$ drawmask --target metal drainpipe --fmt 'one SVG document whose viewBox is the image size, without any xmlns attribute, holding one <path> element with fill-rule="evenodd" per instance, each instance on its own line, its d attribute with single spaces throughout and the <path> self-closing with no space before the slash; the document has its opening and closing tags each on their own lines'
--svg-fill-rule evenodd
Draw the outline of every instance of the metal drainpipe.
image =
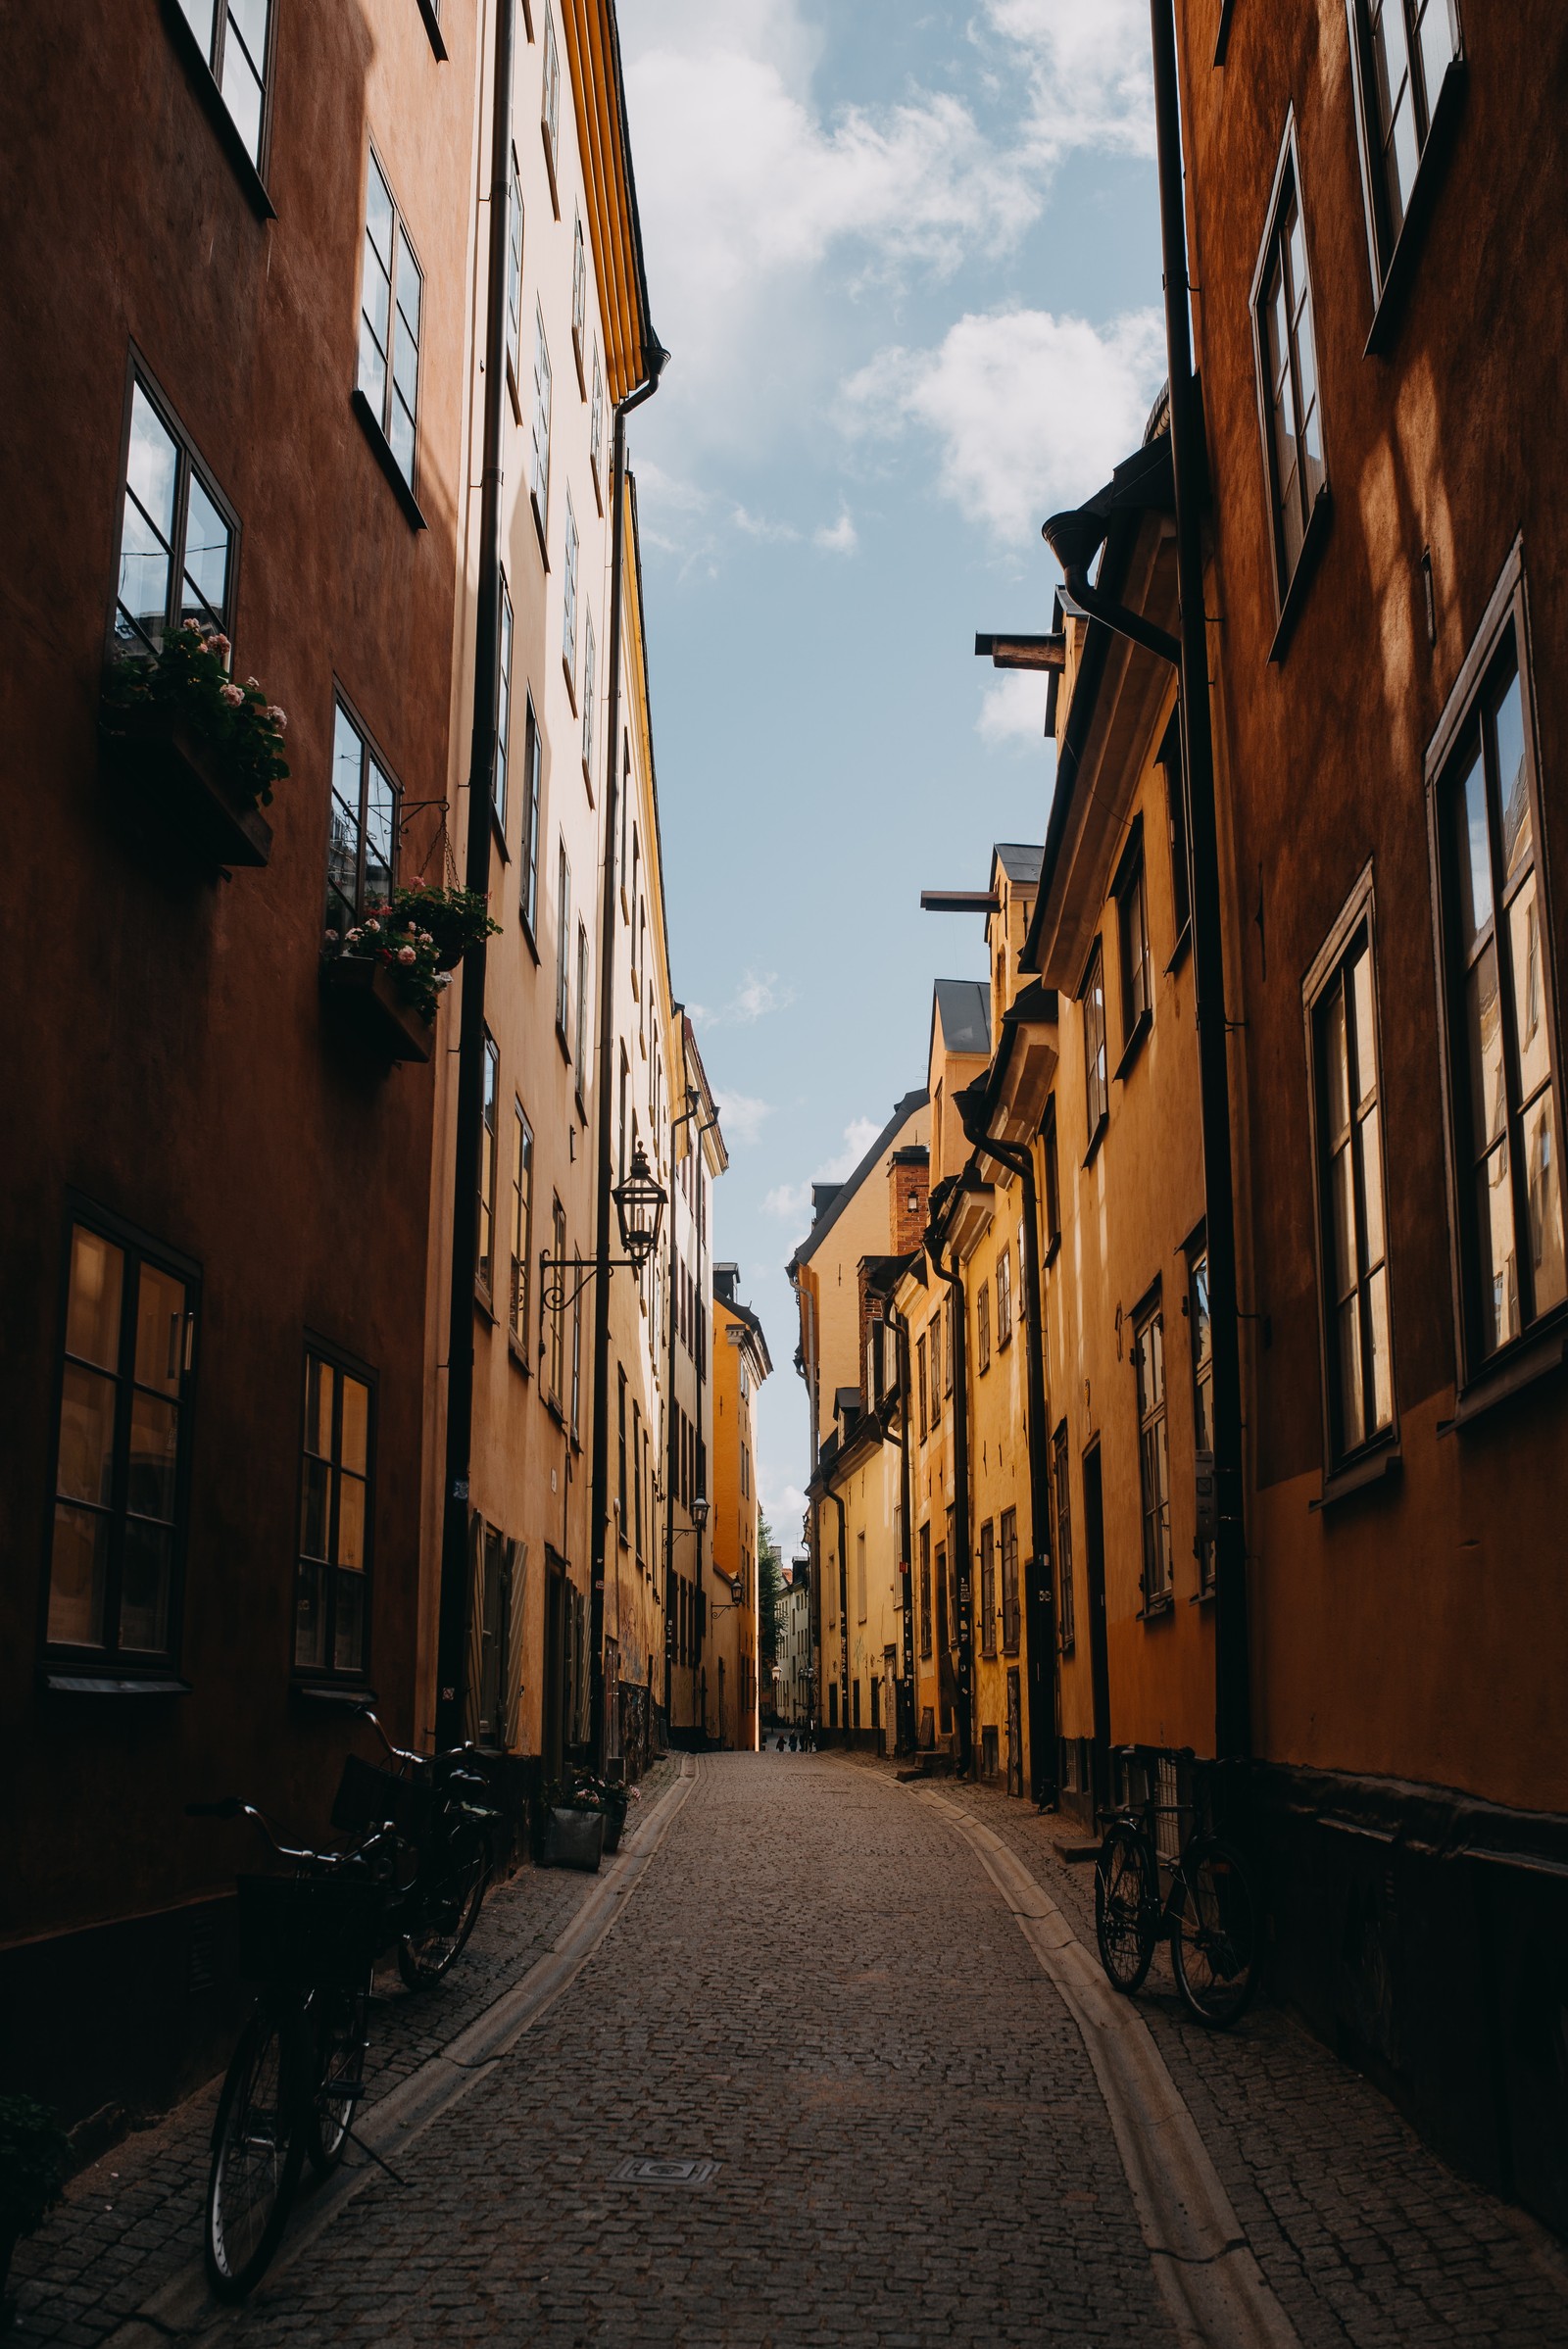
<svg viewBox="0 0 1568 2349">
<path fill-rule="evenodd" d="M 1151 0 L 1181 629 L 1182 726 L 1189 803 L 1193 889 L 1194 963 L 1205 1180 L 1205 1240 L 1208 1255 L 1217 1503 L 1215 1628 L 1216 1753 L 1221 1762 L 1246 1760 L 1250 1752 L 1250 1705 L 1237 1250 L 1232 1157 L 1225 976 L 1200 521 L 1203 473 L 1202 425 L 1192 363 L 1176 37 L 1172 0 Z"/>
<path fill-rule="evenodd" d="M 1028 1290 L 1026 1297 L 1031 1505 L 1032 1571 L 1024 1589 L 1029 1654 L 1031 1776 L 1033 1798 L 1042 1807 L 1058 1799 L 1056 1679 L 1057 1668 L 1050 1570 L 1049 1444 L 1044 1367 L 1044 1318 L 1040 1264 L 1037 1193 L 1029 1150 L 970 1131 L 965 1122 L 970 1141 L 1022 1177 L 1025 1249 L 1028 1261 Z"/>
<path fill-rule="evenodd" d="M 903 1593 L 902 1622 L 902 1676 L 905 1692 L 906 1712 L 896 1742 L 896 1750 L 904 1754 L 913 1750 L 915 1709 L 912 1542 L 910 1525 L 911 1490 L 909 1447 L 909 1336 L 907 1320 L 889 1299 L 884 1308 L 885 1319 L 895 1334 L 899 1387 L 901 1429 L 901 1515 L 904 1555 L 898 1560 Z"/>
<path fill-rule="evenodd" d="M 670 1159 L 671 1181 L 669 1247 L 669 1293 L 667 1314 L 668 1388 L 666 1432 L 665 1580 L 664 1584 L 665 1631 L 664 1703 L 667 1735 L 672 1725 L 673 1619 L 671 1603 L 674 1588 L 674 1530 L 673 1513 L 678 1483 L 678 1442 L 675 1387 L 678 1310 L 678 1223 L 674 1173 L 676 1133 L 696 1114 L 692 1104 L 695 1098 L 689 1088 L 685 1092 L 688 1107 L 670 1120 Z M 684 1027 L 682 1023 L 682 1069 L 685 1073 Z M 684 1004 L 671 1006 L 684 1021 Z"/>
<path fill-rule="evenodd" d="M 955 1385 L 955 1545 L 956 1554 L 953 1562 L 958 1592 L 959 1775 L 969 1775 L 973 1760 L 973 1697 L 972 1571 L 968 1450 L 968 1413 L 966 1329 L 967 1309 L 960 1269 L 950 1269 L 934 1250 L 931 1257 L 940 1278 L 948 1285 L 957 1308 L 954 1318 Z"/>
<path fill-rule="evenodd" d="M 612 1125 L 615 997 L 615 851 L 620 753 L 620 686 L 625 487 L 625 418 L 656 391 L 668 355 L 656 343 L 645 359 L 650 372 L 613 410 L 612 484 L 612 568 L 610 610 L 608 741 L 600 954 L 595 1246 L 591 1464 L 590 1741 L 596 1771 L 603 1773 L 606 1759 L 605 1587 L 609 1486 L 610 1265 L 613 1172 Z"/>
<path fill-rule="evenodd" d="M 468 1537 L 474 1377 L 474 1288 L 478 1234 L 478 1192 L 482 1140 L 486 943 L 481 938 L 465 953 L 459 1029 L 454 1185 L 449 1280 L 448 1382 L 437 1633 L 435 1734 L 437 1748 L 452 1747 L 466 1736 L 469 1569 Z M 493 799 L 498 728 L 503 418 L 509 224 L 514 0 L 496 1 L 481 500 L 466 870 L 466 887 L 487 898 L 490 884 Z"/>
<path fill-rule="evenodd" d="M 850 1716 L 849 1638 L 847 1605 L 847 1521 L 843 1500 L 837 1493 L 830 1491 L 827 1495 L 835 1507 L 838 1524 L 839 1603 L 841 1722 L 844 1742 L 847 1748 L 853 1743 Z"/>
</svg>

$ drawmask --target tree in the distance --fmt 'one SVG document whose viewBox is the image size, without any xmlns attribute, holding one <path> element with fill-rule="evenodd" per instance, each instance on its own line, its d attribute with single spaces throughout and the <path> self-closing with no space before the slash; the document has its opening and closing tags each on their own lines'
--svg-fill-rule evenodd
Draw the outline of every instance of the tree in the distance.
<svg viewBox="0 0 1568 2349">
<path fill-rule="evenodd" d="M 770 1699 L 778 1645 L 778 1610 L 783 1589 L 781 1554 L 765 1518 L 760 1517 L 758 1543 L 759 1688 Z"/>
</svg>

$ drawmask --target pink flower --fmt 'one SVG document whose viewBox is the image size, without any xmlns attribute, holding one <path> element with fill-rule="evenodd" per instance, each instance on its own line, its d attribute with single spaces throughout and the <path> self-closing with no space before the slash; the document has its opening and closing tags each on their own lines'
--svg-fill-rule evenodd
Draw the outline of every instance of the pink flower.
<svg viewBox="0 0 1568 2349">
<path fill-rule="evenodd" d="M 226 660 L 231 650 L 230 643 L 226 636 L 220 633 L 216 633 L 208 640 L 210 648 L 219 658 Z"/>
<path fill-rule="evenodd" d="M 187 618 L 181 624 L 181 632 L 194 635 L 199 638 L 202 634 L 200 623 L 193 618 Z"/>
<path fill-rule="evenodd" d="M 245 698 L 243 689 L 229 682 L 220 688 L 220 699 L 230 707 L 237 707 L 243 704 Z"/>
<path fill-rule="evenodd" d="M 362 935 L 362 929 L 357 926 L 347 932 L 345 943 L 352 945 L 358 942 Z"/>
<path fill-rule="evenodd" d="M 366 921 L 363 926 L 366 931 L 373 934 L 379 932 L 380 925 L 378 921 L 372 918 Z"/>
<path fill-rule="evenodd" d="M 398 951 L 397 959 L 401 964 L 411 964 L 416 960 L 416 949 L 406 946 Z"/>
<path fill-rule="evenodd" d="M 258 678 L 252 676 L 246 679 L 246 687 L 248 691 L 260 693 L 261 689 Z"/>
<path fill-rule="evenodd" d="M 428 946 L 433 944 L 433 934 L 421 930 L 417 935 L 420 944 Z"/>
<path fill-rule="evenodd" d="M 339 944 L 339 933 L 334 929 L 328 928 L 324 934 L 325 942 L 329 944 Z"/>
<path fill-rule="evenodd" d="M 416 876 L 408 884 L 410 891 L 421 891 L 426 886 L 421 877 Z"/>
<path fill-rule="evenodd" d="M 278 732 L 286 730 L 287 720 L 286 712 L 277 705 L 268 705 L 264 712 L 265 716 L 270 719 Z"/>
</svg>

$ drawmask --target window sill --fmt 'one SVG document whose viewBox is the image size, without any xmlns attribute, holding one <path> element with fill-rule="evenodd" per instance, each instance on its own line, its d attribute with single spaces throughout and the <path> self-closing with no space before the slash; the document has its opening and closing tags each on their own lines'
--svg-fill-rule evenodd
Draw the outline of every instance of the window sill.
<svg viewBox="0 0 1568 2349">
<path fill-rule="evenodd" d="M 518 916 L 520 929 L 531 956 L 536 966 L 541 962 L 539 953 L 532 929 L 519 904 Z"/>
<path fill-rule="evenodd" d="M 165 1697 L 191 1694 L 193 1686 L 170 1671 L 140 1673 L 118 1672 L 110 1665 L 84 1665 L 75 1669 L 58 1662 L 40 1667 L 39 1683 L 44 1691 L 55 1694 L 129 1697 Z"/>
<path fill-rule="evenodd" d="M 569 1067 L 571 1063 L 571 1058 L 569 1047 L 565 1031 L 558 1019 L 556 1026 L 556 1034 L 563 1061 Z"/>
<path fill-rule="evenodd" d="M 352 395 L 352 406 L 412 529 L 422 532 L 426 527 L 425 519 L 377 418 L 363 391 L 357 385 Z"/>
<path fill-rule="evenodd" d="M 291 1680 L 289 1688 L 289 1706 L 291 1711 L 306 1714 L 338 1714 L 361 1711 L 377 1703 L 376 1690 L 366 1682 L 299 1679 Z"/>
<path fill-rule="evenodd" d="M 508 1344 L 509 1357 L 514 1366 L 525 1379 L 530 1378 L 532 1374 L 525 1347 L 519 1341 L 514 1332 L 509 1331 Z"/>
<path fill-rule="evenodd" d="M 1166 1592 L 1148 1601 L 1137 1613 L 1137 1620 L 1148 1624 L 1174 1618 L 1175 1609 L 1174 1592 Z"/>
<path fill-rule="evenodd" d="M 588 759 L 585 756 L 581 762 L 583 779 L 588 802 L 591 808 L 596 803 L 590 764 Z"/>
<path fill-rule="evenodd" d="M 1560 1314 L 1551 1327 L 1530 1338 L 1515 1342 L 1505 1354 L 1495 1359 L 1460 1392 L 1452 1417 L 1437 1425 L 1440 1438 L 1470 1426 L 1560 1370 L 1568 1358 L 1568 1324 Z"/>
<path fill-rule="evenodd" d="M 502 815 L 492 800 L 490 811 L 493 842 L 505 863 L 510 863 L 511 857 Z"/>
<path fill-rule="evenodd" d="M 1330 490 L 1326 480 L 1318 493 L 1292 577 L 1284 590 L 1276 631 L 1267 658 L 1270 664 L 1279 664 L 1285 660 L 1291 640 L 1304 605 L 1331 528 L 1333 510 Z"/>
<path fill-rule="evenodd" d="M 485 1289 L 476 1282 L 473 1300 L 475 1311 L 490 1328 L 494 1329 L 497 1325 L 498 1319 L 491 1297 Z"/>
<path fill-rule="evenodd" d="M 1043 1268 L 1049 1270 L 1053 1267 L 1060 1251 L 1061 1238 L 1059 1232 L 1051 1238 L 1043 1259 Z"/>
<path fill-rule="evenodd" d="M 195 94 L 209 118 L 245 195 L 258 219 L 265 222 L 277 217 L 258 169 L 250 155 L 209 64 L 177 0 L 163 0 L 162 12 L 167 32 L 192 83 Z"/>
<path fill-rule="evenodd" d="M 1352 1460 L 1323 1479 L 1320 1496 L 1307 1504 L 1311 1513 L 1330 1510 L 1358 1493 L 1366 1492 L 1402 1473 L 1402 1459 L 1398 1444 L 1391 1431 L 1378 1447 Z"/>
<path fill-rule="evenodd" d="M 448 52 L 441 30 L 436 7 L 433 0 L 416 0 L 436 62 L 443 63 L 448 61 Z"/>
<path fill-rule="evenodd" d="M 564 652 L 562 662 L 570 707 L 574 717 L 578 714 L 578 708 L 576 686 L 572 668 Z"/>
<path fill-rule="evenodd" d="M 588 1115 L 581 1087 L 577 1086 L 575 1090 L 575 1104 L 580 1124 L 585 1128 L 588 1121 Z"/>
<path fill-rule="evenodd" d="M 1090 1168 L 1098 1154 L 1108 1126 L 1108 1113 L 1100 1118 L 1090 1138 L 1089 1145 L 1082 1162 L 1082 1167 L 1085 1172 Z"/>
<path fill-rule="evenodd" d="M 548 575 L 551 567 L 548 560 L 547 531 L 545 517 L 541 511 L 536 493 L 530 488 L 529 503 L 535 526 L 544 572 Z"/>
<path fill-rule="evenodd" d="M 1172 953 L 1164 967 L 1167 977 L 1175 974 L 1187 957 L 1191 950 L 1192 932 L 1191 917 L 1178 932 Z"/>
<path fill-rule="evenodd" d="M 997 1340 L 997 1350 L 998 1354 L 1004 1352 L 1009 1348 L 1012 1342 L 1012 1333 L 1010 1328 L 1006 1335 Z"/>
<path fill-rule="evenodd" d="M 591 458 L 590 465 L 591 477 L 598 511 L 602 517 L 604 511 L 604 500 L 599 462 Z"/>
<path fill-rule="evenodd" d="M 1072 1657 L 1075 1652 L 1075 1633 L 1062 1637 L 1058 1642 L 1057 1652 L 1063 1659 Z"/>
<path fill-rule="evenodd" d="M 561 1429 L 564 1431 L 566 1422 L 564 1407 L 557 1397 L 541 1389 L 541 1395 L 548 1413 Z"/>
<path fill-rule="evenodd" d="M 562 217 L 559 192 L 556 151 L 552 143 L 549 125 L 542 116 L 540 125 L 554 216 L 558 222 Z"/>
<path fill-rule="evenodd" d="M 1468 82 L 1464 59 L 1453 59 L 1446 73 L 1417 171 L 1405 217 L 1383 270 L 1363 356 L 1386 356 L 1396 342 L 1406 297 L 1425 239 L 1438 189 L 1453 145 Z"/>
</svg>

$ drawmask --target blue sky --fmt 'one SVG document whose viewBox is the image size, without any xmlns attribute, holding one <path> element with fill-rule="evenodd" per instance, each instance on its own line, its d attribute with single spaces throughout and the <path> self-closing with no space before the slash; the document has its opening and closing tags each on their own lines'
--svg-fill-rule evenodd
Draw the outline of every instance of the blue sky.
<svg viewBox="0 0 1568 2349">
<path fill-rule="evenodd" d="M 798 1545 L 809 1442 L 785 1260 L 808 1222 L 808 1184 L 848 1170 L 903 1091 L 924 1080 L 932 978 L 984 972 L 980 923 L 919 912 L 921 886 L 983 886 L 993 840 L 1043 838 L 1053 779 L 1041 679 L 1000 677 L 971 654 L 976 629 L 1047 627 L 1055 570 L 1038 533 L 1045 515 L 1089 494 L 1136 441 L 1164 371 L 1146 0 L 619 0 L 632 135 L 656 324 L 673 359 L 657 399 L 632 421 L 647 584 L 651 675 L 675 990 L 691 1006 L 732 1156 L 716 1205 L 716 1253 L 740 1261 L 743 1293 L 762 1316 L 776 1369 L 760 1399 L 760 1491 L 786 1555 Z"/>
</svg>

